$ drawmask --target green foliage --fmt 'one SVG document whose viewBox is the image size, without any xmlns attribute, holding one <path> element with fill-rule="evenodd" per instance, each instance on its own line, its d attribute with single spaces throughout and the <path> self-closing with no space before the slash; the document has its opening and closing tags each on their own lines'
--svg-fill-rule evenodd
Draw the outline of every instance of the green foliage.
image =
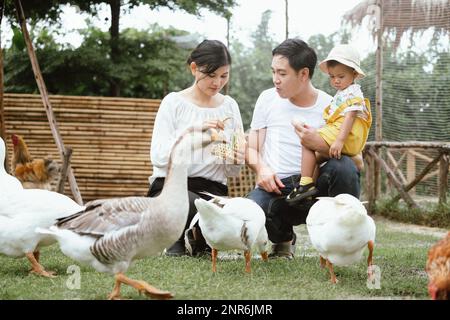
<svg viewBox="0 0 450 320">
<path fill-rule="evenodd" d="M 308 43 L 316 52 L 318 60 L 318 63 L 326 58 L 328 54 L 335 45 L 334 38 L 336 33 L 328 37 L 321 34 L 316 35 L 309 37 Z M 313 75 L 312 82 L 315 87 L 320 89 L 326 92 L 331 95 L 334 95 L 335 91 L 330 84 L 328 75 L 327 75 L 320 70 L 318 65 L 315 70 Z"/>
<path fill-rule="evenodd" d="M 23 51 L 24 50 L 26 46 L 24 38 L 19 28 L 13 27 L 13 33 L 12 44 L 16 50 L 21 51 Z"/>
<path fill-rule="evenodd" d="M 419 209 L 409 208 L 403 201 L 391 202 L 389 198 L 384 198 L 376 201 L 375 213 L 397 221 L 405 222 L 434 227 L 446 228 L 450 229 L 450 204 L 431 204 L 421 205 Z"/>
<path fill-rule="evenodd" d="M 179 48 L 171 39 L 172 36 L 185 34 L 179 30 L 171 29 L 165 30 L 155 25 L 149 30 L 139 31 L 132 29 L 127 29 L 123 31 L 119 44 L 121 54 L 116 64 L 112 64 L 109 52 L 109 34 L 92 27 L 84 31 L 85 40 L 79 48 L 64 48 L 55 42 L 51 35 L 44 30 L 36 30 L 36 52 L 47 87 L 51 94 L 82 95 L 90 95 L 107 96 L 109 92 L 109 85 L 111 81 L 118 81 L 122 84 L 122 97 L 133 97 L 161 98 L 171 89 L 180 89 L 188 85 L 191 80 L 185 66 L 185 61 L 188 54 L 188 49 Z M 5 91 L 10 92 L 37 93 L 37 89 L 28 56 L 26 52 L 11 48 L 5 51 Z"/>
<path fill-rule="evenodd" d="M 103 4 L 112 4 L 110 5 L 120 4 L 122 8 L 129 9 L 141 5 L 148 5 L 152 10 L 161 7 L 166 7 L 173 10 L 182 10 L 188 13 L 198 15 L 200 9 L 206 9 L 224 15 L 229 14 L 229 9 L 236 5 L 236 0 L 147 0 L 131 0 L 119 1 L 97 0 L 64 0 L 60 1 L 56 0 L 22 0 L 22 5 L 26 18 L 30 18 L 34 20 L 44 20 L 50 22 L 54 22 L 59 20 L 62 10 L 61 6 L 67 4 L 76 6 L 82 11 L 95 15 L 98 11 L 98 5 Z M 15 20 L 16 16 L 14 1 L 6 1 L 5 13 L 11 20 Z"/>
<path fill-rule="evenodd" d="M 270 68 L 272 59 L 272 50 L 276 44 L 268 29 L 271 13 L 270 9 L 263 13 L 260 23 L 256 31 L 252 33 L 253 48 L 247 48 L 237 40 L 234 40 L 231 45 L 231 50 L 233 61 L 232 70 L 232 74 L 230 82 L 230 95 L 234 97 L 239 103 L 245 130 L 249 127 L 251 120 L 255 103 L 260 93 L 264 90 L 273 87 Z"/>
<path fill-rule="evenodd" d="M 59 22 L 63 4 L 68 4 L 77 6 L 81 10 L 96 16 L 100 4 L 109 4 L 111 11 L 111 24 L 109 31 L 111 36 L 108 42 L 109 48 L 109 53 L 107 59 L 110 65 L 114 66 L 110 72 L 106 72 L 108 76 L 109 89 L 101 95 L 115 95 L 127 96 L 126 92 L 130 92 L 129 87 L 129 83 L 123 81 L 124 77 L 128 79 L 133 72 L 128 66 L 123 65 L 124 57 L 129 56 L 129 44 L 124 41 L 120 41 L 119 33 L 120 17 L 121 9 L 129 9 L 141 5 L 148 5 L 152 10 L 161 7 L 167 7 L 173 10 L 181 10 L 191 14 L 200 15 L 200 9 L 207 9 L 227 17 L 231 15 L 229 8 L 236 6 L 236 0 L 154 0 L 141 0 L 115 1 L 99 0 L 79 1 L 81 0 L 48 1 L 24 0 L 22 5 L 24 12 L 26 18 L 31 18 L 35 22 L 41 20 L 48 22 Z M 160 81 L 156 87 L 150 87 L 149 89 L 159 91 L 167 92 L 168 80 L 164 75 L 172 71 L 172 66 L 158 66 L 156 62 L 153 66 L 148 64 L 146 66 L 155 71 L 155 75 Z M 5 14 L 12 18 L 15 14 L 15 8 L 10 2 Z M 142 85 L 136 85 L 137 90 L 142 92 Z M 93 78 L 93 82 L 101 81 L 101 79 Z M 139 54 L 137 59 L 142 59 L 143 54 Z M 126 53 L 120 50 L 128 50 Z M 117 72 L 124 72 L 124 75 Z"/>
</svg>

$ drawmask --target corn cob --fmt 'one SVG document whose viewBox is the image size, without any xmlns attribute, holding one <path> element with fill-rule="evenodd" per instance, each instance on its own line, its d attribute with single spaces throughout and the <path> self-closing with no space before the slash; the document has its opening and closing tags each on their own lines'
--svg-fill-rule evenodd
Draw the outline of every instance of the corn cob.
<svg viewBox="0 0 450 320">
<path fill-rule="evenodd" d="M 234 152 L 240 149 L 245 143 L 245 137 L 243 133 L 241 132 L 236 132 L 232 134 L 231 139 L 231 143 L 226 143 L 226 142 L 218 144 L 212 149 L 211 153 L 219 158 L 224 160 L 228 159 L 233 160 L 234 158 Z"/>
</svg>

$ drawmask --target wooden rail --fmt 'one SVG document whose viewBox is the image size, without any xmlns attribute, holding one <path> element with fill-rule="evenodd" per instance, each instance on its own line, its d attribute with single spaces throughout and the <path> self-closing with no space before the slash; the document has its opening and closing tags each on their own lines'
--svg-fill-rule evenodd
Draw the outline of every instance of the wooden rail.
<svg viewBox="0 0 450 320">
<path fill-rule="evenodd" d="M 368 142 L 364 151 L 364 157 L 366 161 L 366 174 L 365 189 L 368 196 L 369 206 L 372 210 L 376 199 L 373 192 L 374 170 L 374 163 L 378 163 L 384 171 L 388 180 L 394 187 L 396 191 L 390 201 L 397 201 L 401 198 L 411 207 L 418 207 L 411 194 L 414 194 L 414 188 L 417 184 L 437 175 L 438 177 L 438 203 L 446 203 L 448 190 L 449 157 L 450 153 L 450 142 L 423 142 L 419 141 L 397 142 L 381 141 L 383 142 Z M 419 174 L 416 174 L 416 158 L 427 163 Z M 405 158 L 407 159 L 406 170 L 406 178 L 399 166 Z M 431 149 L 437 152 L 437 156 L 431 157 L 420 152 L 418 150 L 426 151 L 430 152 Z M 391 150 L 402 150 L 403 154 L 396 160 L 392 154 Z M 380 153 L 375 152 L 376 148 L 384 148 L 387 160 L 384 160 Z M 439 167 L 434 172 L 430 172 L 434 167 Z"/>
</svg>

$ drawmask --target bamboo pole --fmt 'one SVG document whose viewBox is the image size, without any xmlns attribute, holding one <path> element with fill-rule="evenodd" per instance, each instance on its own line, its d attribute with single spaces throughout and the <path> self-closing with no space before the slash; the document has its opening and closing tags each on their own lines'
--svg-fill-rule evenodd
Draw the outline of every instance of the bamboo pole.
<svg viewBox="0 0 450 320">
<path fill-rule="evenodd" d="M 22 31 L 31 63 L 33 71 L 41 96 L 42 101 L 46 111 L 52 134 L 60 154 L 61 160 L 64 161 L 64 155 L 66 152 L 63 142 L 58 129 L 58 125 L 53 113 L 53 110 L 49 98 L 47 90 L 38 62 L 27 28 L 22 5 L 20 0 L 14 0 L 18 18 Z M 68 178 L 72 193 L 76 202 L 82 205 L 83 203 L 81 195 L 77 185 L 75 177 L 72 169 L 69 164 L 68 171 Z"/>
<path fill-rule="evenodd" d="M 66 153 L 64 154 L 64 158 L 63 165 L 61 171 L 60 176 L 57 187 L 56 191 L 62 194 L 64 193 L 64 187 L 67 176 L 67 171 L 70 164 L 70 161 L 72 153 L 72 148 L 68 147 L 67 149 L 66 147 Z"/>
</svg>

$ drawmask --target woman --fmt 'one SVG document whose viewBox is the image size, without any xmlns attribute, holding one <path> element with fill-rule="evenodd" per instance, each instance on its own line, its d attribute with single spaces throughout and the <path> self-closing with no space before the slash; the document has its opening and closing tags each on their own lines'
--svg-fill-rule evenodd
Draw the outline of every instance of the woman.
<svg viewBox="0 0 450 320">
<path fill-rule="evenodd" d="M 168 94 L 162 101 L 156 117 L 151 144 L 151 161 L 153 165 L 153 174 L 149 179 L 151 185 L 147 196 L 154 197 L 161 192 L 167 172 L 169 154 L 174 143 L 181 134 L 189 127 L 196 124 L 200 124 L 220 130 L 227 130 L 230 126 L 234 126 L 234 130 L 243 130 L 241 115 L 236 101 L 229 96 L 222 95 L 220 92 L 229 80 L 231 57 L 225 45 L 219 41 L 213 40 L 205 40 L 192 51 L 187 61 L 192 74 L 195 80 L 192 86 L 181 91 Z M 237 175 L 244 160 L 243 151 L 235 155 L 238 164 L 230 164 L 214 156 L 209 152 L 200 150 L 193 153 L 192 162 L 188 171 L 188 186 L 190 207 L 186 230 L 197 211 L 193 202 L 198 197 L 209 198 L 199 192 L 206 191 L 218 195 L 228 195 L 227 177 Z M 210 251 L 197 225 L 193 236 L 191 245 L 195 254 L 201 254 Z M 184 234 L 179 240 L 166 250 L 166 254 L 172 256 L 186 255 L 184 239 Z"/>
</svg>

